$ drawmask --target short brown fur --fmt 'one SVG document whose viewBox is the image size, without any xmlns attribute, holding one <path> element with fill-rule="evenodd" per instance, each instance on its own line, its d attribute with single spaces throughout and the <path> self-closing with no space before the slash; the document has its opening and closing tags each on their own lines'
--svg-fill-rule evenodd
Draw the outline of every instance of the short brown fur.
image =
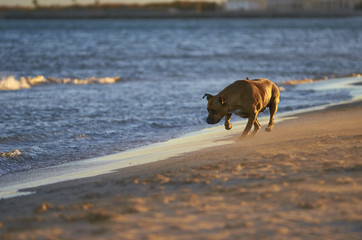
<svg viewBox="0 0 362 240">
<path fill-rule="evenodd" d="M 225 116 L 225 129 L 229 131 L 232 127 L 230 120 L 233 113 L 244 118 L 248 118 L 248 122 L 240 138 L 247 136 L 252 126 L 254 125 L 254 130 L 251 135 L 255 135 L 260 129 L 260 124 L 257 119 L 257 115 L 265 110 L 265 108 L 269 107 L 270 113 L 270 119 L 266 131 L 270 132 L 274 125 L 274 117 L 277 111 L 280 95 L 278 87 L 274 83 L 267 79 L 259 79 L 249 80 L 247 77 L 247 80 L 240 80 L 236 81 L 225 88 L 215 96 L 209 94 L 205 94 L 204 97 L 206 96 L 208 101 L 208 107 L 207 107 L 209 114 L 206 121 L 210 124 L 216 124 Z"/>
</svg>

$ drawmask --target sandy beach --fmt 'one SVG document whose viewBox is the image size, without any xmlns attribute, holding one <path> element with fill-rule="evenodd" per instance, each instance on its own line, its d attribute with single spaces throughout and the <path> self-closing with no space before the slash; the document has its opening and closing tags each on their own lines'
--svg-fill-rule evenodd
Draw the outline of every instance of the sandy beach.
<svg viewBox="0 0 362 240">
<path fill-rule="evenodd" d="M 257 136 L 247 138 L 240 142 L 234 142 L 240 133 L 235 131 L 227 135 L 231 143 L 175 156 L 162 161 L 121 169 L 112 173 L 94 177 L 69 181 L 41 187 L 35 189 L 36 194 L 0 200 L 0 239 L 361 239 L 362 235 L 362 130 L 361 126 L 362 112 L 362 101 L 331 107 L 325 110 L 296 115 L 287 120 L 277 123 L 272 133 L 260 132 Z"/>
</svg>

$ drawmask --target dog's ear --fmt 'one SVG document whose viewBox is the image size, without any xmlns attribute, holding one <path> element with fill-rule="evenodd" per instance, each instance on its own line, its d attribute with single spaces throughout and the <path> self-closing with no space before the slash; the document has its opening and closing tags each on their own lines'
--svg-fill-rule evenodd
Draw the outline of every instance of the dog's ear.
<svg viewBox="0 0 362 240">
<path fill-rule="evenodd" d="M 227 102 L 225 98 L 226 97 L 219 97 L 219 103 L 223 105 L 225 105 Z"/>
<path fill-rule="evenodd" d="M 246 80 L 250 80 L 249 77 L 246 77 Z"/>
<path fill-rule="evenodd" d="M 209 101 L 213 96 L 213 95 L 206 93 L 205 94 L 203 97 L 204 99 L 206 95 L 207 100 Z"/>
</svg>

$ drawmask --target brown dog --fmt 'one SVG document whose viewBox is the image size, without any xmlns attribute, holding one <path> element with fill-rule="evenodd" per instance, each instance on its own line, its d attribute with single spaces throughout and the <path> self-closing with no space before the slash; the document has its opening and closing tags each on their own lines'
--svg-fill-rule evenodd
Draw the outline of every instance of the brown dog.
<svg viewBox="0 0 362 240">
<path fill-rule="evenodd" d="M 217 124 L 225 115 L 225 129 L 229 131 L 232 127 L 230 119 L 233 113 L 243 118 L 248 118 L 248 122 L 240 138 L 247 136 L 253 124 L 254 126 L 253 136 L 260 130 L 260 124 L 257 119 L 258 113 L 263 112 L 267 106 L 269 107 L 270 113 L 270 120 L 266 131 L 270 132 L 274 125 L 274 116 L 277 111 L 280 95 L 278 87 L 274 83 L 267 79 L 258 79 L 250 80 L 247 77 L 246 80 L 238 80 L 228 86 L 215 96 L 206 93 L 203 98 L 206 96 L 208 101 L 208 105 L 207 109 L 209 114 L 206 120 L 208 124 Z"/>
</svg>

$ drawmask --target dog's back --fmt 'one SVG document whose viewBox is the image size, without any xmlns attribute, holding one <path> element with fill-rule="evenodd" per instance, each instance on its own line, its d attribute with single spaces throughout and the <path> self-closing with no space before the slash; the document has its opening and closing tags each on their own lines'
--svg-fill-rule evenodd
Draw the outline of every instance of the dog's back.
<svg viewBox="0 0 362 240">
<path fill-rule="evenodd" d="M 262 98 L 262 100 L 265 104 L 266 107 L 269 107 L 270 104 L 277 100 L 279 102 L 280 93 L 278 87 L 271 81 L 267 79 L 252 79 L 254 80 L 249 81 L 251 85 L 255 86 L 258 90 L 259 93 Z"/>
</svg>

